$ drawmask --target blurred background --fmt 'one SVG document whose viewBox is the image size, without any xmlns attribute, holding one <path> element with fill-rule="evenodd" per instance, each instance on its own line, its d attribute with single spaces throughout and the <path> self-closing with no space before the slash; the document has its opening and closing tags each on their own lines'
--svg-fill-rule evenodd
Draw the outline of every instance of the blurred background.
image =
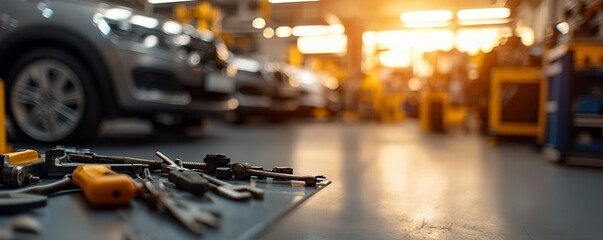
<svg viewBox="0 0 603 240">
<path fill-rule="evenodd" d="M 240 162 L 256 162 L 265 165 L 291 165 L 302 171 L 325 173 L 335 184 L 266 236 L 277 238 L 294 233 L 294 238 L 465 238 L 510 239 L 589 238 L 603 234 L 595 223 L 601 219 L 590 212 L 601 208 L 603 175 L 599 168 L 603 165 L 603 6 L 601 0 L 435 0 L 431 1 L 371 0 L 28 0 L 0 2 L 0 78 L 4 79 L 6 116 L 0 123 L 7 126 L 11 147 L 44 149 L 57 145 L 91 148 L 97 152 L 152 158 L 155 149 L 194 160 L 208 152 L 223 152 Z M 331 214 L 316 222 L 311 219 L 325 211 Z M 458 226 L 457 216 L 468 220 Z"/>
</svg>

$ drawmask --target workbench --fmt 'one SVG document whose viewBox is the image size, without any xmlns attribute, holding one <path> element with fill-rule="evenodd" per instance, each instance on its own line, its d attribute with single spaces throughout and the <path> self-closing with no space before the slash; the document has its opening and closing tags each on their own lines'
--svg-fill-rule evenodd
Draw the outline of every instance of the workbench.
<svg viewBox="0 0 603 240">
<path fill-rule="evenodd" d="M 190 232 L 167 213 L 161 213 L 146 205 L 144 201 L 136 200 L 128 207 L 105 209 L 94 208 L 89 205 L 80 191 L 74 190 L 56 194 L 50 197 L 46 207 L 41 208 L 18 214 L 0 214 L 0 227 L 4 227 L 19 215 L 26 214 L 36 219 L 42 225 L 42 234 L 39 239 L 197 239 L 201 237 Z M 270 180 L 258 180 L 254 178 L 248 181 L 231 180 L 231 184 L 249 184 L 263 189 L 265 193 L 263 200 L 234 201 L 226 199 L 210 192 L 201 197 L 197 197 L 181 191 L 175 191 L 179 197 L 196 202 L 200 208 L 219 214 L 222 222 L 220 227 L 213 229 L 209 228 L 202 237 L 206 239 L 252 239 L 306 200 L 330 184 L 330 180 L 324 180 L 315 187 L 306 187 L 303 182 Z M 167 182 L 165 186 L 172 187 L 171 183 Z"/>
</svg>

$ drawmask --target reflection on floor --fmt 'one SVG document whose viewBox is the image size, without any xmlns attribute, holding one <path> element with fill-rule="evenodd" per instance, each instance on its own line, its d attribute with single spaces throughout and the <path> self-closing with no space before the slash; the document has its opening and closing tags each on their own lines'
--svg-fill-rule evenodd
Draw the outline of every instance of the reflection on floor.
<svg viewBox="0 0 603 240">
<path fill-rule="evenodd" d="M 234 162 L 248 162 L 267 167 L 284 165 L 292 166 L 298 174 L 325 174 L 334 183 L 312 198 L 265 233 L 262 238 L 277 239 L 597 239 L 603 235 L 603 170 L 562 166 L 548 162 L 532 146 L 507 144 L 492 146 L 479 136 L 457 134 L 445 135 L 433 135 L 420 132 L 416 123 L 408 121 L 402 124 L 382 125 L 366 123 L 347 124 L 339 123 L 292 123 L 273 126 L 261 124 L 249 126 L 211 125 L 204 134 L 195 137 L 157 136 L 129 139 L 106 137 L 88 146 L 99 153 L 128 155 L 138 157 L 153 158 L 153 152 L 157 150 L 184 160 L 200 161 L 205 153 L 222 152 L 231 156 Z"/>
</svg>

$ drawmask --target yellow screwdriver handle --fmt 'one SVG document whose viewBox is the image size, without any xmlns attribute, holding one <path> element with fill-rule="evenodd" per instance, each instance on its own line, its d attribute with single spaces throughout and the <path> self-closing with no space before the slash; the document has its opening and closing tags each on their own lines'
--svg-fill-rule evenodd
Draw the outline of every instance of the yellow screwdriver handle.
<svg viewBox="0 0 603 240">
<path fill-rule="evenodd" d="M 92 206 L 99 207 L 110 207 L 128 205 L 136 195 L 137 191 L 137 187 L 131 178 L 125 174 L 119 174 L 113 171 L 107 166 L 96 164 L 85 164 L 77 167 L 73 173 L 72 177 L 73 183 L 81 188 L 86 199 Z"/>
<path fill-rule="evenodd" d="M 4 156 L 8 157 L 9 161 L 9 166 L 23 165 L 41 160 L 40 159 L 37 151 L 29 149 L 25 150 L 16 152 L 12 152 L 3 154 Z"/>
</svg>

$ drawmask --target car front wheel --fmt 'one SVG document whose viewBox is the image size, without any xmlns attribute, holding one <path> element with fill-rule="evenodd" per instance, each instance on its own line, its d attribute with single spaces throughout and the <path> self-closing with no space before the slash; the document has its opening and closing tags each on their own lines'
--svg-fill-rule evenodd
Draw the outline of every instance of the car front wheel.
<svg viewBox="0 0 603 240">
<path fill-rule="evenodd" d="M 92 78 L 88 70 L 75 58 L 65 52 L 54 49 L 38 49 L 25 54 L 17 61 L 7 79 L 8 95 L 8 113 L 16 128 L 18 136 L 30 141 L 53 143 L 71 143 L 85 140 L 97 133 L 100 117 L 97 101 L 96 94 L 93 88 Z"/>
</svg>

